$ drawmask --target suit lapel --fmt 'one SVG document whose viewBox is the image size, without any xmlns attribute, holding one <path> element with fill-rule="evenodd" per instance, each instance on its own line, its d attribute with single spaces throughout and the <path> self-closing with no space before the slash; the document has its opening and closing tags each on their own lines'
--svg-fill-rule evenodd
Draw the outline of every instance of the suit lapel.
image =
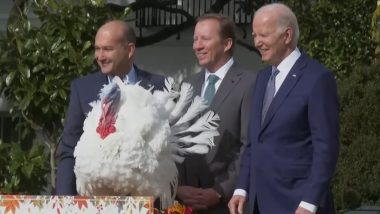
<svg viewBox="0 0 380 214">
<path fill-rule="evenodd" d="M 95 78 L 94 83 L 95 81 L 95 83 L 91 85 L 97 89 L 98 90 L 95 90 L 97 94 L 100 93 L 100 89 L 102 89 L 104 85 L 109 84 L 108 76 L 105 74 L 104 74 L 99 70 L 96 75 Z"/>
<path fill-rule="evenodd" d="M 222 104 L 225 99 L 231 92 L 233 88 L 237 85 L 240 80 L 242 74 L 242 70 L 237 69 L 237 65 L 235 62 L 230 68 L 227 73 L 225 77 L 223 79 L 216 93 L 210 106 L 210 108 L 216 111 L 217 111 L 220 106 L 222 106 Z"/>
<path fill-rule="evenodd" d="M 150 81 L 149 82 L 149 77 L 148 73 L 145 72 L 137 67 L 138 66 L 133 65 L 136 73 L 137 81 L 138 82 L 140 82 L 140 85 L 146 89 L 148 89 L 152 86 L 149 85 Z"/>
<path fill-rule="evenodd" d="M 284 101 L 296 84 L 297 82 L 301 77 L 304 72 L 303 68 L 306 64 L 306 55 L 302 54 L 290 71 L 278 91 L 269 107 L 268 111 L 264 120 L 264 122 L 261 130 L 265 129 L 265 127 L 266 127 L 273 117 L 275 113 L 279 108 L 280 107 L 282 102 Z M 262 106 L 262 101 L 261 104 Z"/>
<path fill-rule="evenodd" d="M 91 80 L 91 84 L 85 84 L 87 88 L 84 89 L 82 88 L 81 89 L 86 91 L 86 96 L 84 96 L 81 100 L 83 108 L 83 111 L 87 114 L 92 108 L 90 105 L 90 103 L 99 99 L 99 95 L 101 90 L 104 86 L 104 85 L 108 84 L 108 77 L 99 70 L 91 77 L 90 82 Z M 81 86 L 79 87 L 84 87 L 85 86 Z"/>
</svg>

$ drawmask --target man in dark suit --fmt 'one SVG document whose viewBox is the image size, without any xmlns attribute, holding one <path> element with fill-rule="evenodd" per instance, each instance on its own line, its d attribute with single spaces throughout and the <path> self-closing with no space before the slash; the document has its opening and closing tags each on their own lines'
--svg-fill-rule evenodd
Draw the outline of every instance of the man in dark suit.
<svg viewBox="0 0 380 214">
<path fill-rule="evenodd" d="M 103 85 L 108 84 L 114 76 L 118 76 L 129 84 L 134 84 L 138 82 L 145 88 L 149 88 L 153 86 L 156 89 L 162 89 L 164 82 L 164 76 L 155 75 L 139 69 L 133 63 L 133 59 L 136 40 L 134 30 L 126 22 L 115 20 L 107 23 L 100 27 L 96 35 L 95 42 L 95 57 L 100 69 L 94 73 L 79 78 L 71 82 L 71 91 L 69 107 L 66 114 L 66 118 L 62 142 L 59 147 L 59 157 L 56 182 L 56 194 L 61 195 L 77 195 L 76 184 L 76 179 L 73 169 L 75 162 L 73 155 L 74 150 L 80 137 L 83 132 L 83 124 L 87 113 L 91 110 L 90 103 L 98 99 L 98 95 Z"/>
<path fill-rule="evenodd" d="M 252 111 L 250 123 L 248 143 L 241 161 L 241 170 L 234 195 L 229 204 L 230 210 L 232 214 L 243 212 L 243 205 L 248 197 L 249 203 L 249 213 L 274 214 L 308 214 L 312 213 L 329 214 L 335 213 L 332 195 L 329 186 L 335 170 L 339 149 L 339 111 L 336 82 L 332 73 L 319 63 L 300 52 L 297 46 L 299 31 L 296 16 L 285 4 L 274 3 L 262 7 L 255 13 L 252 24 L 254 44 L 261 54 L 263 60 L 271 65 L 258 74 L 252 105 Z"/>
<path fill-rule="evenodd" d="M 195 94 L 202 96 L 207 100 L 211 110 L 217 113 L 220 117 L 220 125 L 218 129 L 220 135 L 214 139 L 215 147 L 211 149 L 209 153 L 205 155 L 195 155 L 187 157 L 179 169 L 180 171 L 180 185 L 178 189 L 177 196 L 181 202 L 192 207 L 197 213 L 218 214 L 229 213 L 227 203 L 233 192 L 234 184 L 235 179 L 238 173 L 238 165 L 240 158 L 243 145 L 246 141 L 246 132 L 247 132 L 249 105 L 255 79 L 255 73 L 247 71 L 234 61 L 232 57 L 236 39 L 235 34 L 235 25 L 229 18 L 218 14 L 206 14 L 198 19 L 194 32 L 193 41 L 193 49 L 197 58 L 199 63 L 204 69 L 200 72 L 191 77 L 188 81 L 194 86 Z"/>
</svg>

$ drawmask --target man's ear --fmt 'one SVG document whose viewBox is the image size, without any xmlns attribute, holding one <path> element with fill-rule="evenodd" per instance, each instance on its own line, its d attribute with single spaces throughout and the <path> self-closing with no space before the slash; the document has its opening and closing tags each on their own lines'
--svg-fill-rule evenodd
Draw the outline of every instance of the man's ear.
<svg viewBox="0 0 380 214">
<path fill-rule="evenodd" d="M 231 50 L 232 49 L 232 45 L 233 43 L 232 38 L 226 38 L 228 39 L 224 39 L 224 52 L 227 52 Z"/>
<path fill-rule="evenodd" d="M 135 48 L 135 43 L 127 43 L 128 55 L 129 59 L 133 58 L 135 50 L 136 46 Z"/>
<path fill-rule="evenodd" d="M 287 29 L 286 27 L 284 34 L 285 44 L 291 44 L 293 40 L 294 34 L 294 32 L 292 28 L 288 27 Z"/>
</svg>

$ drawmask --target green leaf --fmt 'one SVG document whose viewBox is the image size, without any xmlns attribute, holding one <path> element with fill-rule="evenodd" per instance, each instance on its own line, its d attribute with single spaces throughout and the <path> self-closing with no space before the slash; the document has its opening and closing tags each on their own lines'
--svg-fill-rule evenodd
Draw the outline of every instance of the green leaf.
<svg viewBox="0 0 380 214">
<path fill-rule="evenodd" d="M 104 2 L 104 0 L 91 0 L 91 4 L 98 7 L 103 6 Z"/>
<path fill-rule="evenodd" d="M 48 0 L 44 3 L 48 3 L 47 4 L 50 8 L 50 10 L 51 8 L 53 13 L 58 12 L 56 11 L 60 8 L 59 7 L 55 0 Z"/>
<path fill-rule="evenodd" d="M 31 177 L 32 171 L 33 173 L 34 165 L 31 163 L 26 163 L 21 169 L 25 175 L 27 179 L 30 179 Z"/>
<path fill-rule="evenodd" d="M 30 99 L 28 97 L 24 97 L 21 101 L 19 105 L 20 110 L 21 110 L 23 111 L 27 109 L 30 103 Z"/>
<path fill-rule="evenodd" d="M 24 44 L 23 41 L 17 40 L 16 41 L 17 49 L 20 56 L 23 55 L 23 48 Z"/>
<path fill-rule="evenodd" d="M 21 133 L 21 138 L 23 139 L 27 138 L 25 137 L 28 136 L 30 134 L 30 130 L 28 129 L 23 129 Z"/>
<path fill-rule="evenodd" d="M 33 42 L 34 44 L 34 40 L 32 37 L 31 39 L 27 39 L 27 42 L 26 40 L 24 47 L 26 48 L 24 49 L 28 49 L 32 48 Z"/>
<path fill-rule="evenodd" d="M 17 165 L 16 166 L 21 163 L 18 161 L 22 160 L 23 154 L 23 153 L 19 145 L 20 144 L 13 144 L 11 150 L 10 158 L 13 160 L 14 160 L 16 161 L 11 163 L 13 164 Z"/>
<path fill-rule="evenodd" d="M 90 41 L 86 41 L 83 45 L 81 52 L 82 53 L 84 53 L 87 49 L 91 47 L 92 43 Z"/>
<path fill-rule="evenodd" d="M 38 72 L 46 67 L 46 65 L 41 63 L 39 64 L 37 64 L 37 65 L 33 67 L 32 72 L 33 73 L 34 73 Z"/>
<path fill-rule="evenodd" d="M 49 74 L 45 76 L 45 82 L 48 83 L 52 81 L 55 81 L 56 77 L 55 79 L 55 75 Z"/>
<path fill-rule="evenodd" d="M 59 96 L 64 100 L 67 100 L 67 92 L 64 90 L 61 89 L 57 92 L 59 92 Z"/>
<path fill-rule="evenodd" d="M 31 30 L 31 24 L 29 20 L 27 20 L 23 23 L 25 23 L 25 27 L 28 32 Z M 27 14 L 27 11 L 24 13 Z M 27 8 L 26 6 L 25 8 Z"/>
<path fill-rule="evenodd" d="M 51 50 L 53 53 L 57 51 L 58 51 L 63 39 L 61 38 L 59 38 L 56 42 L 55 41 L 51 47 Z"/>
<path fill-rule="evenodd" d="M 95 60 L 95 56 L 93 55 L 87 55 L 83 58 L 83 62 L 82 60 L 84 66 L 89 66 L 93 65 Z"/>
<path fill-rule="evenodd" d="M 42 102 L 42 98 L 38 96 L 36 96 L 33 100 L 33 105 L 35 106 L 39 106 Z"/>
<path fill-rule="evenodd" d="M 54 100 L 57 96 L 58 95 L 58 91 L 54 91 L 50 96 L 50 100 Z"/>
<path fill-rule="evenodd" d="M 41 157 L 41 154 L 43 154 L 43 151 L 44 147 L 40 145 L 36 144 L 34 144 L 29 153 L 28 157 L 32 159 L 37 157 Z"/>
<path fill-rule="evenodd" d="M 30 77 L 30 70 L 28 66 L 26 65 L 18 64 L 17 66 L 19 71 L 20 71 L 23 76 L 29 79 Z"/>
<path fill-rule="evenodd" d="M 6 78 L 6 86 L 10 86 L 10 85 L 12 82 L 15 76 L 15 72 L 12 72 L 8 74 Z"/>
<path fill-rule="evenodd" d="M 42 112 L 46 114 L 50 109 L 50 104 L 48 104 L 42 107 Z"/>
</svg>

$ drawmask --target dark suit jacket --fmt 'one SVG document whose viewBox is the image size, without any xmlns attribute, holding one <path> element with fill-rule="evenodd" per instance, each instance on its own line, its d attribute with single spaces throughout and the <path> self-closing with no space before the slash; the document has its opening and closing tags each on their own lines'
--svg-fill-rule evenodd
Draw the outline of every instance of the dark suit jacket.
<svg viewBox="0 0 380 214">
<path fill-rule="evenodd" d="M 58 153 L 59 157 L 56 181 L 56 195 L 77 195 L 76 186 L 76 178 L 73 169 L 75 161 L 73 153 L 79 139 L 83 132 L 83 123 L 86 117 L 86 115 L 91 109 L 89 103 L 98 99 L 98 95 L 103 85 L 108 84 L 108 80 L 107 75 L 103 74 L 99 71 L 85 76 L 72 81 L 69 107 L 66 113 L 66 118 L 62 142 L 60 143 Z M 147 88 L 154 86 L 154 89 L 162 89 L 164 85 L 164 77 L 162 76 L 151 74 L 135 67 L 138 81 L 141 81 L 140 85 Z"/>
<path fill-rule="evenodd" d="M 218 214 L 229 213 L 227 204 L 233 193 L 235 181 L 238 174 L 239 162 L 243 145 L 246 141 L 246 137 L 247 131 L 250 107 L 250 98 L 252 94 L 255 81 L 256 73 L 248 71 L 244 69 L 235 62 L 231 67 L 222 81 L 218 89 L 210 106 L 210 109 L 217 113 L 220 117 L 220 125 L 218 129 L 220 135 L 214 139 L 215 147 L 211 149 L 209 153 L 205 155 L 193 155 L 186 158 L 180 169 L 180 185 L 186 185 L 205 188 L 212 188 L 218 192 L 223 198 L 223 203 L 204 212 L 209 214 L 213 213 Z M 201 71 L 193 76 L 188 82 L 194 86 L 196 96 L 201 94 L 202 86 L 205 79 L 205 71 Z"/>
<path fill-rule="evenodd" d="M 270 67 L 259 73 L 257 80 L 252 106 L 253 106 L 250 123 L 248 143 L 241 162 L 241 173 L 239 177 L 237 188 L 247 190 L 249 194 L 250 213 L 253 213 L 253 206 L 256 198 L 261 214 L 277 213 L 286 214 L 293 214 L 301 201 L 307 202 L 318 206 L 318 213 L 330 214 L 335 213 L 332 196 L 330 191 L 329 184 L 334 172 L 337 160 L 339 148 L 339 110 L 336 83 L 333 74 L 317 62 L 302 54 L 290 71 L 274 98 L 268 110 L 265 120 L 261 126 L 261 111 L 267 83 L 271 73 Z"/>
</svg>

